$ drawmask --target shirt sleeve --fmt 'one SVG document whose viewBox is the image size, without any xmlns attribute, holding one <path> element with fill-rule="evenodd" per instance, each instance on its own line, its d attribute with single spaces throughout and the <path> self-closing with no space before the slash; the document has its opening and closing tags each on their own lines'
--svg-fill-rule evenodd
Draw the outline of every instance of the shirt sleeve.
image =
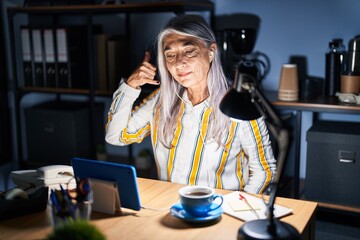
<svg viewBox="0 0 360 240">
<path fill-rule="evenodd" d="M 276 161 L 274 157 L 268 132 L 267 126 L 263 117 L 259 118 L 260 119 L 249 121 L 245 121 L 242 125 L 242 129 L 245 135 L 242 139 L 242 145 L 245 152 L 248 157 L 249 177 L 249 182 L 245 185 L 244 190 L 251 193 L 261 193 L 265 190 L 269 183 L 273 181 L 276 171 Z"/>
<path fill-rule="evenodd" d="M 122 146 L 137 142 L 141 142 L 144 138 L 150 134 L 150 120 L 152 115 L 151 102 L 148 102 L 137 107 L 133 111 L 133 105 L 137 98 L 139 97 L 141 90 L 130 87 L 123 81 L 113 95 L 113 99 L 108 114 L 108 118 L 106 126 L 106 132 L 105 139 L 109 144 Z"/>
</svg>

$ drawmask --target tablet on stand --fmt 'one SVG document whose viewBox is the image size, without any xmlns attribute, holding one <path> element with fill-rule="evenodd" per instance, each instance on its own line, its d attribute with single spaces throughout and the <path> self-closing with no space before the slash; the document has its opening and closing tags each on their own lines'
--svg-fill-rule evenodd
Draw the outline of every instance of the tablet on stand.
<svg viewBox="0 0 360 240">
<path fill-rule="evenodd" d="M 121 208 L 126 208 L 136 210 L 140 210 L 141 206 L 136 177 L 137 177 L 135 167 L 131 165 L 100 161 L 96 160 L 80 158 L 72 158 L 72 164 L 74 171 L 74 175 L 80 179 L 85 178 L 90 179 L 94 196 L 94 202 L 92 207 L 94 211 L 102 212 L 112 214 L 119 211 L 121 212 Z"/>
</svg>

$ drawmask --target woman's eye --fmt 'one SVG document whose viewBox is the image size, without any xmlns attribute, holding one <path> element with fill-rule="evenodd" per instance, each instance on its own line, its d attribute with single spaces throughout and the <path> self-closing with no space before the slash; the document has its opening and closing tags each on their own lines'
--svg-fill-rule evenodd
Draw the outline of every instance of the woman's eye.
<svg viewBox="0 0 360 240">
<path fill-rule="evenodd" d="M 196 49 L 193 49 L 185 51 L 185 56 L 189 57 L 193 57 L 197 55 L 197 53 Z"/>
<path fill-rule="evenodd" d="M 166 54 L 165 57 L 166 61 L 169 62 L 173 62 L 176 56 L 175 54 Z"/>
</svg>

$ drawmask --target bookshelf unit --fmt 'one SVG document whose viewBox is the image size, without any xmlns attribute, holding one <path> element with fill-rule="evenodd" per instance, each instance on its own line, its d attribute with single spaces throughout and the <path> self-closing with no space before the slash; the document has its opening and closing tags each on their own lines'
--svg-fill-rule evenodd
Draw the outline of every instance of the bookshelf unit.
<svg viewBox="0 0 360 240">
<path fill-rule="evenodd" d="M 169 13 L 182 14 L 186 12 L 208 12 L 210 17 L 210 23 L 214 24 L 214 4 L 211 2 L 190 2 L 170 1 L 168 2 L 135 3 L 121 4 L 111 4 L 101 5 L 97 4 L 89 5 L 40 6 L 12 7 L 7 8 L 7 16 L 9 28 L 9 36 L 11 61 L 13 78 L 11 87 L 14 91 L 15 103 L 14 110 L 16 121 L 16 138 L 17 146 L 14 147 L 18 155 L 18 161 L 20 168 L 27 162 L 24 156 L 22 145 L 24 136 L 21 121 L 22 117 L 21 101 L 25 95 L 30 93 L 43 94 L 53 94 L 57 100 L 61 101 L 61 96 L 66 95 L 80 95 L 86 97 L 89 110 L 89 127 L 91 156 L 96 157 L 96 144 L 94 137 L 93 129 L 95 121 L 95 105 L 97 96 L 111 97 L 112 91 L 97 89 L 97 83 L 96 74 L 94 70 L 95 66 L 95 56 L 92 50 L 95 44 L 93 40 L 94 32 L 94 16 L 106 16 L 106 18 L 119 14 L 123 14 L 125 18 L 123 29 L 127 36 L 130 36 L 131 29 L 130 22 L 130 14 L 157 13 Z M 26 86 L 24 81 L 23 66 L 21 51 L 19 50 L 21 46 L 20 41 L 15 41 L 17 36 L 20 36 L 21 18 L 19 21 L 18 16 L 25 16 L 33 19 L 45 17 L 51 19 L 49 26 L 55 28 L 58 24 L 58 19 L 71 18 L 75 17 L 82 18 L 86 27 L 86 33 L 88 56 L 87 60 L 88 72 L 87 87 L 75 88 L 70 87 L 68 88 L 40 86 Z M 130 146 L 129 151 L 130 159 L 132 154 Z M 58 64 L 58 59 L 55 59 L 55 64 Z"/>
</svg>

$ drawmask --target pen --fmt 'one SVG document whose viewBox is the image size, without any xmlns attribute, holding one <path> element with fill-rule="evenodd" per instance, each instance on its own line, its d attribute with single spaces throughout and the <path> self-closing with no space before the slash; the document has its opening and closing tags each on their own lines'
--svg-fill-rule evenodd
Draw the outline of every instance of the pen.
<svg viewBox="0 0 360 240">
<path fill-rule="evenodd" d="M 70 196 L 69 198 L 68 194 L 62 186 L 60 183 L 60 193 L 62 197 L 64 214 L 66 215 L 70 215 L 74 220 L 75 218 L 75 207 L 76 207 L 71 201 Z"/>
<path fill-rule="evenodd" d="M 259 216 L 256 211 L 250 204 L 245 197 L 246 196 L 243 196 L 240 192 L 239 194 L 239 199 L 245 202 L 252 212 L 256 215 L 257 219 L 260 219 Z"/>
<path fill-rule="evenodd" d="M 61 212 L 61 208 L 58 201 L 55 191 L 52 189 L 51 188 L 51 192 L 50 196 L 53 207 L 55 207 L 57 214 Z"/>
</svg>

